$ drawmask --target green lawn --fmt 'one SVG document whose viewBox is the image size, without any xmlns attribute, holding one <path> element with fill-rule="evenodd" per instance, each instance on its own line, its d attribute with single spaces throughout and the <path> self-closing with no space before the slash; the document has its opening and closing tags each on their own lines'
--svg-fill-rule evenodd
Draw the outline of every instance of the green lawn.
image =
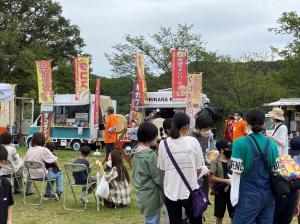
<svg viewBox="0 0 300 224">
<path fill-rule="evenodd" d="M 108 209 L 100 206 L 100 211 L 96 211 L 96 205 L 95 201 L 91 195 L 89 197 L 89 202 L 87 210 L 83 211 L 83 212 L 67 211 L 63 209 L 63 200 L 59 201 L 44 201 L 43 206 L 38 206 L 24 205 L 22 196 L 19 195 L 15 196 L 14 217 L 14 224 L 41 224 L 39 223 L 47 224 L 60 223 L 69 224 L 92 224 L 96 223 L 107 224 L 122 224 L 126 223 L 131 224 L 139 224 L 143 223 L 143 217 L 137 209 L 135 201 L 135 190 L 133 188 L 131 205 L 125 208 L 119 209 Z M 57 154 L 59 158 L 60 165 L 63 166 L 63 164 L 74 161 L 80 153 L 69 150 L 57 150 Z M 214 223 L 213 210 L 213 206 L 210 206 L 205 215 L 206 219 L 206 223 Z M 23 158 L 25 153 L 24 149 L 17 150 Z M 89 159 L 92 162 L 99 158 L 91 155 Z M 37 199 L 37 195 L 36 195 L 28 198 L 32 200 Z M 229 219 L 226 218 L 225 223 L 230 223 Z M 95 173 L 95 166 L 92 172 Z M 69 197 L 71 192 L 68 191 Z M 72 199 L 70 196 L 68 199 Z M 101 158 L 102 161 L 103 156 Z"/>
</svg>

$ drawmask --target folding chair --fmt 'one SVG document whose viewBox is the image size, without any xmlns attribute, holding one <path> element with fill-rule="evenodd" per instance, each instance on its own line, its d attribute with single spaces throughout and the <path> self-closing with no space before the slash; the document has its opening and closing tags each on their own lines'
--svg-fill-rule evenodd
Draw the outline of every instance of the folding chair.
<svg viewBox="0 0 300 224">
<path fill-rule="evenodd" d="M 87 197 L 89 188 L 93 186 L 92 185 L 96 183 L 96 181 L 90 181 L 90 175 L 88 171 L 88 168 L 83 164 L 66 163 L 64 167 L 65 168 L 65 172 L 67 179 L 67 181 L 65 181 L 65 185 L 64 198 L 63 206 L 65 210 L 74 211 L 82 211 L 86 210 L 87 206 L 87 201 L 84 201 L 84 207 L 83 209 L 69 208 L 66 206 L 67 192 L 67 184 L 71 189 L 71 191 L 76 205 L 78 205 L 78 201 L 75 194 L 74 188 L 78 187 L 82 188 L 85 187 L 85 194 Z M 72 174 L 78 172 L 85 172 L 88 174 L 87 181 L 85 184 L 76 184 Z M 93 188 L 92 187 L 92 192 L 95 198 L 96 202 L 96 206 L 99 211 L 99 202 L 98 198 L 95 193 L 95 189 Z"/>
<path fill-rule="evenodd" d="M 19 187 L 20 190 L 21 188 L 21 182 L 20 184 L 18 178 L 22 177 L 23 176 L 19 175 L 15 172 L 14 173 L 14 169 L 12 161 L 8 160 L 7 160 L 5 164 L 5 166 L 7 166 L 10 168 L 8 169 L 12 171 L 12 172 L 2 176 L 6 177 L 5 178 L 9 179 L 9 180 L 13 188 L 14 186 L 14 181 L 15 179 Z"/>
<path fill-rule="evenodd" d="M 29 181 L 30 182 L 33 183 L 34 187 L 36 190 L 40 199 L 40 202 L 38 203 L 30 203 L 26 201 L 26 191 L 24 191 L 24 198 L 23 200 L 24 204 L 35 205 L 42 205 L 43 201 L 43 193 L 45 189 L 45 183 L 49 183 L 54 194 L 53 185 L 52 183 L 55 182 L 55 179 L 47 179 L 47 172 L 45 167 L 44 164 L 38 161 L 25 161 L 24 166 L 24 167 L 27 171 L 27 185 Z M 40 178 L 34 179 L 36 178 L 31 178 L 30 173 L 31 170 L 42 169 L 40 168 L 44 169 L 44 175 Z M 37 183 L 42 183 L 41 194 L 36 184 Z"/>
</svg>

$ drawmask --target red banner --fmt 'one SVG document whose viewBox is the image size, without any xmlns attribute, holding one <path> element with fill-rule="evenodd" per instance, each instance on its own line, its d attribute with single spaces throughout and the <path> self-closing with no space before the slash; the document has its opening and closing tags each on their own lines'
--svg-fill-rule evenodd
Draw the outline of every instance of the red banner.
<svg viewBox="0 0 300 224">
<path fill-rule="evenodd" d="M 51 126 L 53 114 L 53 112 L 47 112 L 43 111 L 41 114 L 41 127 L 40 131 L 45 135 L 46 141 L 50 141 L 51 135 Z"/>
<path fill-rule="evenodd" d="M 139 103 L 140 105 L 144 105 L 147 100 L 147 88 L 144 71 L 144 58 L 143 54 L 141 54 L 137 53 L 135 57 L 136 59 L 137 80 L 138 86 L 138 90 L 136 90 L 139 94 Z"/>
<path fill-rule="evenodd" d="M 75 99 L 78 101 L 84 102 L 88 102 L 89 100 L 89 57 L 87 56 L 81 56 L 79 57 L 74 57 L 74 63 L 75 83 Z"/>
<path fill-rule="evenodd" d="M 39 99 L 39 103 L 44 103 L 49 104 L 53 103 L 53 99 L 52 80 L 52 74 L 51 61 L 42 60 L 40 61 L 36 61 L 37 75 L 38 87 Z"/>
<path fill-rule="evenodd" d="M 188 67 L 187 60 L 187 51 L 185 50 L 173 50 L 171 53 L 172 74 L 172 100 L 184 100 L 186 97 L 187 74 Z"/>
<path fill-rule="evenodd" d="M 99 123 L 100 107 L 100 80 L 98 79 L 96 83 L 95 97 L 94 112 L 94 125 L 98 125 Z"/>
</svg>

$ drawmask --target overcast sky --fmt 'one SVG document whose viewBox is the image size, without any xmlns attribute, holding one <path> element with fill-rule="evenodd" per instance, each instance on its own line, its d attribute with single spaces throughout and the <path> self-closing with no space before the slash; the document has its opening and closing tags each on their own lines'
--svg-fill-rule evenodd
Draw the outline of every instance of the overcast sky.
<svg viewBox="0 0 300 224">
<path fill-rule="evenodd" d="M 267 28 L 276 26 L 276 22 L 283 11 L 296 11 L 300 14 L 300 4 L 299 0 L 57 0 L 62 6 L 64 16 L 80 27 L 81 35 L 84 39 L 86 44 L 85 51 L 91 54 L 93 58 L 93 62 L 92 67 L 95 74 L 103 76 L 109 76 L 113 73 L 110 71 L 111 67 L 104 56 L 105 51 L 108 53 L 112 51 L 111 46 L 115 43 L 121 42 L 126 34 L 131 34 L 144 35 L 158 31 L 159 26 L 174 27 L 178 24 L 194 24 L 194 32 L 202 34 L 203 40 L 207 42 L 206 49 L 216 51 L 220 54 L 225 54 L 237 58 L 249 52 L 264 52 L 269 50 L 270 46 L 281 47 L 285 46 L 289 39 L 287 36 L 277 36 L 267 31 Z"/>
</svg>

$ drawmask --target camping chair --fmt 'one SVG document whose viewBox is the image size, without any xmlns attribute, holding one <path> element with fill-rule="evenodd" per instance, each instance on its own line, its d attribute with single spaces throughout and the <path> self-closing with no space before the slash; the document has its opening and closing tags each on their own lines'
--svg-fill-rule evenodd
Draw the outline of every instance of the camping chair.
<svg viewBox="0 0 300 224">
<path fill-rule="evenodd" d="M 55 179 L 47 179 L 47 171 L 43 163 L 42 163 L 38 161 L 25 161 L 24 164 L 24 168 L 26 169 L 27 173 L 27 181 L 26 186 L 30 181 L 34 186 L 34 187 L 36 190 L 40 199 L 40 202 L 38 203 L 28 203 L 26 200 L 26 191 L 24 191 L 24 198 L 23 200 L 24 204 L 35 205 L 42 205 L 43 201 L 43 195 L 41 192 L 43 192 L 44 192 L 45 188 L 45 183 L 49 183 L 54 194 L 53 185 L 52 183 L 55 182 Z M 44 175 L 40 178 L 35 179 L 30 177 L 30 170 L 34 170 L 39 169 L 42 168 L 44 169 Z M 37 186 L 36 183 L 42 183 L 42 188 L 40 192 Z"/>
<path fill-rule="evenodd" d="M 7 160 L 5 164 L 6 167 L 7 165 L 12 172 L 3 176 L 8 179 L 9 179 L 9 180 L 13 188 L 14 186 L 14 181 L 15 179 L 19 187 L 20 190 L 21 188 L 21 183 L 19 182 L 19 178 L 23 176 L 22 175 L 18 175 L 15 171 L 14 173 L 14 169 L 12 161 L 8 160 Z"/>
<path fill-rule="evenodd" d="M 88 169 L 84 164 L 80 164 L 68 163 L 64 166 L 67 179 L 67 181 L 65 181 L 65 185 L 64 198 L 63 206 L 65 210 L 74 211 L 82 211 L 86 210 L 88 201 L 87 203 L 86 199 L 83 203 L 84 203 L 84 207 L 83 209 L 79 209 L 69 208 L 66 206 L 67 192 L 67 187 L 68 185 L 71 189 L 72 194 L 75 201 L 75 204 L 78 205 L 78 201 L 75 194 L 74 188 L 78 187 L 78 188 L 82 189 L 81 188 L 85 187 L 85 194 L 87 197 L 89 189 L 92 185 L 96 183 L 96 181 L 90 181 L 90 175 L 88 171 Z M 88 174 L 87 181 L 85 184 L 76 184 L 72 174 L 78 172 L 85 172 Z M 96 202 L 96 206 L 99 211 L 99 201 L 97 196 L 96 198 L 95 190 L 96 189 L 92 188 L 92 192 L 95 198 Z"/>
</svg>

